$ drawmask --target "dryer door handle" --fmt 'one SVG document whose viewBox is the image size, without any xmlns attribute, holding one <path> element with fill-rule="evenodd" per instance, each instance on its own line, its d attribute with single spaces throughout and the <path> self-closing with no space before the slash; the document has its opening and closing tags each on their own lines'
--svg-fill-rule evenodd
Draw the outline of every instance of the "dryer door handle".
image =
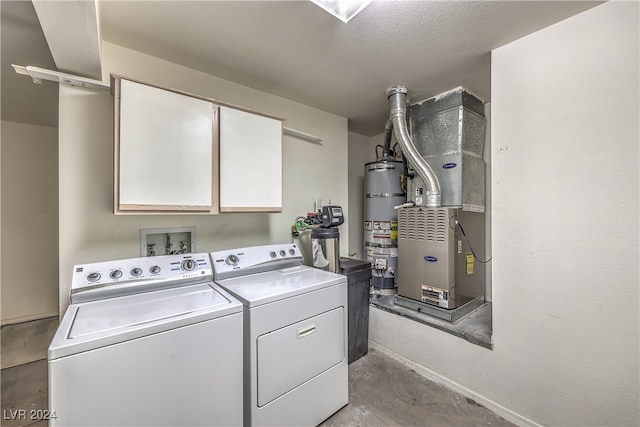
<svg viewBox="0 0 640 427">
<path fill-rule="evenodd" d="M 317 324 L 313 323 L 312 324 L 302 327 L 297 330 L 297 338 L 299 339 L 303 338 L 312 334 L 316 331 L 316 325 Z"/>
</svg>

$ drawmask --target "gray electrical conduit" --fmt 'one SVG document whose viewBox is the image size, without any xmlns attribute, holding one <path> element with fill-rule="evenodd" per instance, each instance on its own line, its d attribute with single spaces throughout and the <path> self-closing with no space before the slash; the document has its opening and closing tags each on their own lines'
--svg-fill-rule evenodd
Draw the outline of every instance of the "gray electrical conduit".
<svg viewBox="0 0 640 427">
<path fill-rule="evenodd" d="M 425 207 L 440 207 L 441 201 L 441 192 L 438 180 L 434 172 L 417 150 L 409 135 L 406 122 L 406 109 L 408 88 L 402 86 L 395 86 L 387 90 L 387 94 L 390 104 L 390 119 L 392 123 L 394 132 L 402 150 L 403 154 L 424 182 L 427 187 L 426 201 Z M 396 209 L 413 206 L 414 202 L 409 202 L 394 208 Z"/>
<path fill-rule="evenodd" d="M 393 131 L 393 126 L 391 120 L 389 119 L 385 125 L 385 140 L 383 148 L 383 156 L 384 160 L 389 158 L 390 148 L 391 138 Z"/>
</svg>

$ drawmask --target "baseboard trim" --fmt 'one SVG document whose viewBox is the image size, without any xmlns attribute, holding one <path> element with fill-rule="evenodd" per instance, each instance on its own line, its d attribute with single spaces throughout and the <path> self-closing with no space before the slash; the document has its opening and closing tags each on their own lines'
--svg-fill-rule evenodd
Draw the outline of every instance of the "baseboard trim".
<svg viewBox="0 0 640 427">
<path fill-rule="evenodd" d="M 451 390 L 460 394 L 467 398 L 471 399 L 508 421 L 522 427 L 543 427 L 542 425 L 519 414 L 482 395 L 435 372 L 428 368 L 410 360 L 374 341 L 369 340 L 369 347 L 380 352 L 413 370 L 428 379 L 446 387 Z"/>
<path fill-rule="evenodd" d="M 59 311 L 54 311 L 56 312 L 42 313 L 38 314 L 7 319 L 1 319 L 0 326 L 4 327 L 5 326 L 32 321 L 47 319 L 53 317 L 59 317 Z"/>
</svg>

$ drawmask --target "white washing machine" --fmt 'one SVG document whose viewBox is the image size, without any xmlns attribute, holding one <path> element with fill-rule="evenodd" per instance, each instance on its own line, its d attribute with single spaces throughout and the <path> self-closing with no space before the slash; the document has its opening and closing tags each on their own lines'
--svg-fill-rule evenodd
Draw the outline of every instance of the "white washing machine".
<svg viewBox="0 0 640 427">
<path fill-rule="evenodd" d="M 74 267 L 71 289 L 71 302 L 48 349 L 50 426 L 166 426 L 241 425 L 243 421 L 242 304 L 212 282 L 212 270 L 208 254 L 187 254 L 132 259 L 79 265 Z"/>
<path fill-rule="evenodd" d="M 316 426 L 348 403 L 347 316 L 347 282 L 345 276 L 305 266 L 299 249 L 294 243 L 243 248 L 211 253 L 215 281 L 244 304 L 244 424 L 254 426 Z"/>
</svg>

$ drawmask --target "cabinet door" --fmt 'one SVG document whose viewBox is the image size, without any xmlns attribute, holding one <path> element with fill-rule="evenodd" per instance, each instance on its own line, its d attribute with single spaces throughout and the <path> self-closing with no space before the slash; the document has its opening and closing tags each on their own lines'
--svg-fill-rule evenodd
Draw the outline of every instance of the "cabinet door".
<svg viewBox="0 0 640 427">
<path fill-rule="evenodd" d="M 211 101 L 123 79 L 115 79 L 116 130 L 115 161 L 115 213 L 156 213 L 160 212 L 175 213 L 185 212 L 204 213 L 218 213 L 217 162 L 217 106 Z"/>
<path fill-rule="evenodd" d="M 280 212 L 282 208 L 282 120 L 223 106 L 220 109 L 220 212 Z"/>
</svg>

